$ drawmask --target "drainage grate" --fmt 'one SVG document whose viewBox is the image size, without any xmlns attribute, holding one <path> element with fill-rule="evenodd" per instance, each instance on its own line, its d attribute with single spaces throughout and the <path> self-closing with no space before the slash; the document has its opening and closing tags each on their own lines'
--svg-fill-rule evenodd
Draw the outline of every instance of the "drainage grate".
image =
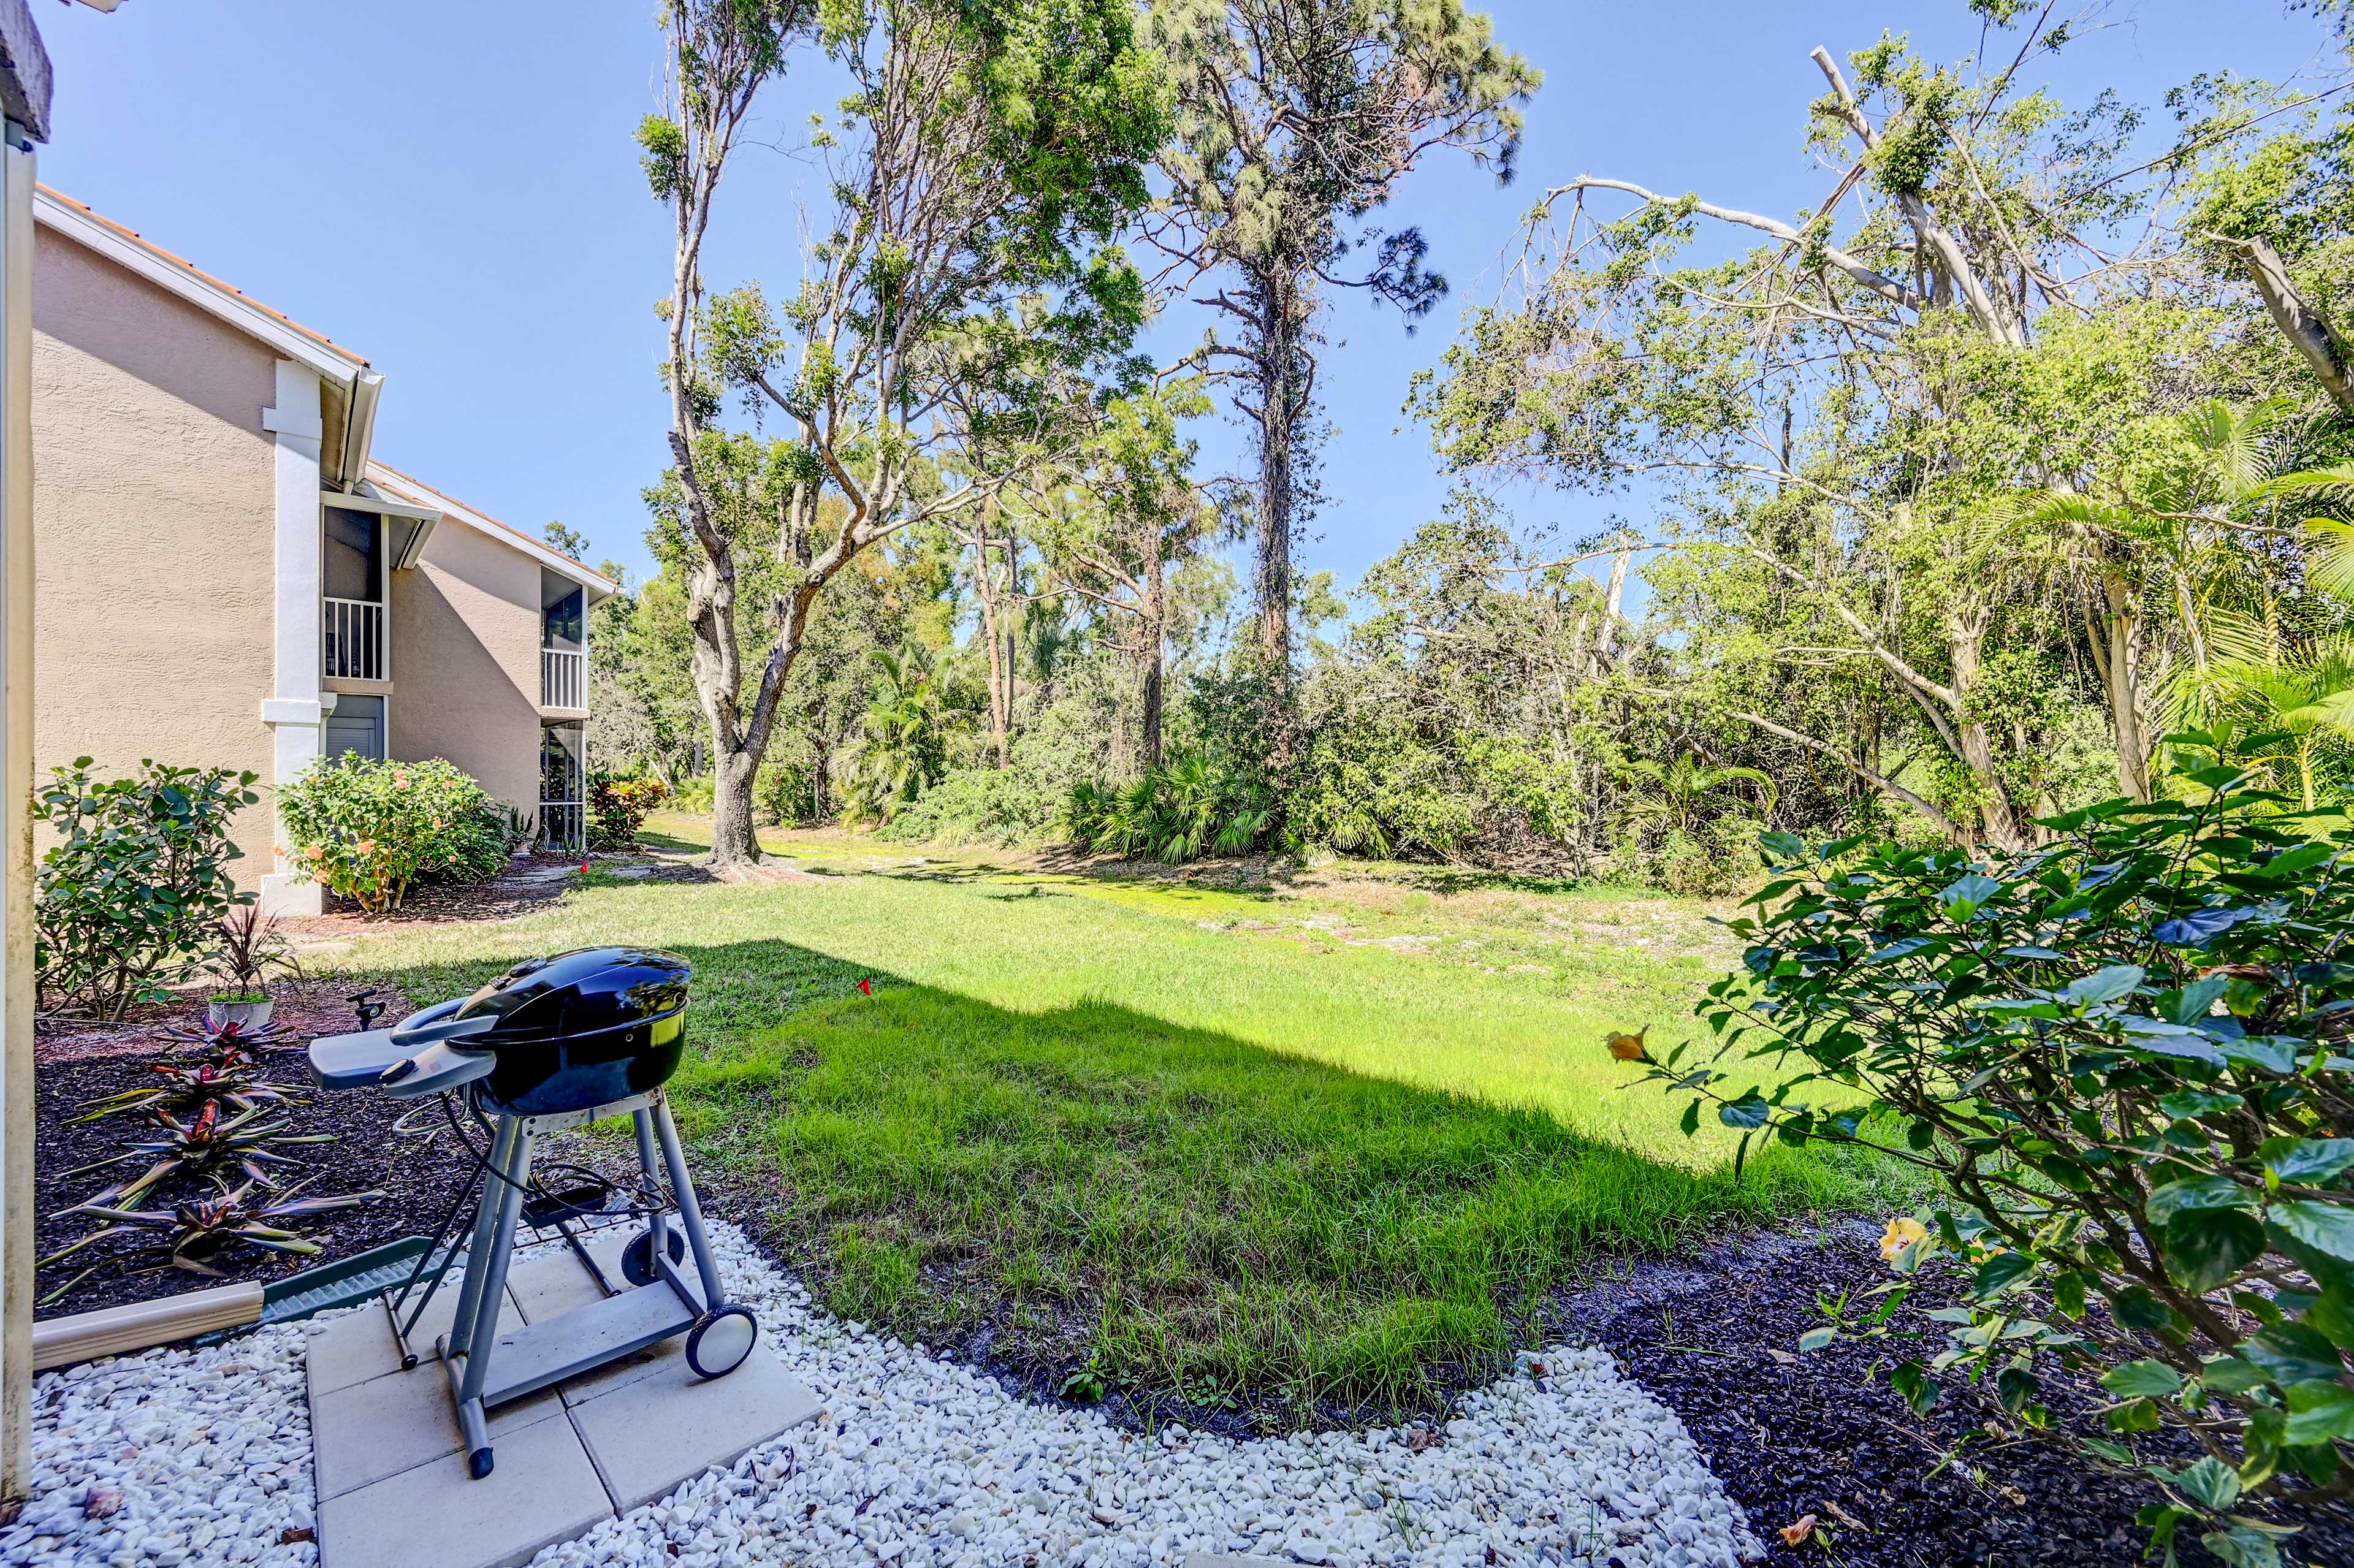
<svg viewBox="0 0 2354 1568">
<path fill-rule="evenodd" d="M 426 1236 L 411 1236 L 265 1285 L 261 1324 L 270 1324 L 302 1319 L 324 1311 L 357 1304 L 401 1284 L 413 1270 L 417 1259 L 432 1245 Z"/>
</svg>

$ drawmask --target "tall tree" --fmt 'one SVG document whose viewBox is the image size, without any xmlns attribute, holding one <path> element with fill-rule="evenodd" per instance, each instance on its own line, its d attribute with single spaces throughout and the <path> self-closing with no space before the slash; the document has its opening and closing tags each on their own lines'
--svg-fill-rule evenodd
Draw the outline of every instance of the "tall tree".
<svg viewBox="0 0 2354 1568">
<path fill-rule="evenodd" d="M 2343 96 L 2354 69 L 2354 8 L 2332 3 L 2318 7 L 2337 29 L 2340 48 L 2324 81 L 2301 80 L 2294 92 L 2226 75 L 2207 77 L 2171 96 L 2184 122 L 2172 162 L 2187 169 L 2195 201 L 2184 227 L 2200 251 L 2224 273 L 2243 275 L 2260 297 L 2273 325 L 2345 416 L 2354 416 L 2354 344 L 2349 344 L 2349 311 L 2354 311 L 2354 285 L 2348 277 L 2354 244 L 2354 111 Z"/>
<path fill-rule="evenodd" d="M 2250 313 L 2196 283 L 2172 237 L 2180 197 L 2151 165 L 2126 166 L 2137 117 L 2108 99 L 2073 116 L 2020 81 L 2024 64 L 2067 38 L 2050 13 L 1989 5 L 1989 17 L 2033 16 L 1986 58 L 1940 66 L 1890 37 L 1840 63 L 1814 51 L 1828 92 L 1814 101 L 1811 146 L 1829 166 L 1822 203 L 1784 217 L 1588 175 L 1549 192 L 1522 289 L 1473 320 L 1421 404 L 1455 463 L 1602 489 L 1638 477 L 1658 487 L 1680 557 L 1653 568 L 1675 581 L 1662 597 L 1718 654 L 1694 670 L 1732 718 L 1799 747 L 1959 835 L 2014 847 L 2032 837 L 2076 717 L 2049 695 L 2096 679 L 2105 687 L 2119 780 L 2145 789 L 2141 694 L 2152 683 L 2150 617 L 2169 612 L 2164 575 L 2126 568 L 2109 535 L 2085 531 L 2070 570 L 2003 534 L 2000 522 L 2045 493 L 2109 493 L 2147 453 L 2158 411 L 2200 389 L 2186 369 L 2259 397 L 2292 367 L 2249 346 Z M 1765 240 L 1733 260 L 1695 265 L 1681 255 L 1704 222 Z M 1911 779 L 1876 758 L 1893 731 Z"/>
<path fill-rule="evenodd" d="M 1416 319 L 1445 291 L 1444 280 L 1423 267 L 1426 246 L 1417 229 L 1359 228 L 1432 148 L 1460 147 L 1509 180 L 1522 130 L 1518 107 L 1542 79 L 1522 58 L 1496 47 L 1488 16 L 1465 11 L 1458 0 L 1148 0 L 1151 37 L 1172 61 L 1177 90 L 1177 128 L 1159 159 L 1171 191 L 1149 233 L 1172 263 L 1169 277 L 1217 313 L 1231 332 L 1204 344 L 1204 360 L 1231 380 L 1256 448 L 1257 651 L 1274 690 L 1277 760 L 1288 749 L 1294 543 L 1312 511 L 1317 322 L 1328 285 L 1365 290 Z M 1370 249 L 1369 264 L 1350 262 L 1351 252 Z"/>
<path fill-rule="evenodd" d="M 723 525 L 704 474 L 709 429 L 719 412 L 719 393 L 705 372 L 697 337 L 706 299 L 701 258 L 723 174 L 760 90 L 784 70 L 792 48 L 805 37 L 816 12 L 816 0 L 666 0 L 659 15 L 666 48 L 663 104 L 638 128 L 642 164 L 654 198 L 669 207 L 673 225 L 672 284 L 663 310 L 667 331 L 664 366 L 671 406 L 669 441 L 684 529 L 696 554 L 686 578 L 687 619 L 693 630 L 691 672 L 711 742 L 718 794 L 727 804 L 715 812 L 714 860 L 723 865 L 758 859 L 751 814 L 751 786 L 762 747 L 748 747 L 738 616 L 739 539 Z"/>
<path fill-rule="evenodd" d="M 1099 366 L 1121 355 L 1145 313 L 1142 282 L 1109 241 L 1146 203 L 1144 167 L 1166 131 L 1168 95 L 1156 58 L 1137 40 L 1134 13 L 1119 0 L 886 0 L 823 7 L 820 43 L 851 85 L 838 122 L 814 138 L 832 199 L 789 304 L 773 311 L 757 283 L 706 299 L 695 260 L 725 149 L 804 13 L 795 7 L 693 0 L 694 27 L 673 28 L 673 68 L 682 80 L 715 84 L 679 95 L 684 113 L 646 138 L 656 194 L 677 205 L 680 249 L 672 304 L 673 454 L 687 528 L 709 565 L 696 578 L 696 673 L 715 748 L 714 863 L 727 867 L 757 862 L 752 786 L 820 594 L 856 556 L 898 531 L 974 507 L 1060 441 L 1068 399 L 1020 397 L 1022 387 L 1063 386 L 1040 366 Z M 756 675 L 742 668 L 736 616 L 737 545 L 721 533 L 700 477 L 697 433 L 724 387 L 738 389 L 792 430 L 782 503 L 760 548 L 779 567 L 759 612 L 774 640 Z M 949 391 L 979 383 L 1008 389 L 989 403 L 1002 461 L 960 466 Z M 820 512 L 828 498 L 843 503 L 838 523 Z"/>
<path fill-rule="evenodd" d="M 1207 404 L 1195 380 L 1113 401 L 1066 482 L 1042 497 L 1040 535 L 1058 588 L 1094 606 L 1103 616 L 1105 644 L 1129 656 L 1134 668 L 1138 724 L 1134 764 L 1139 776 L 1161 766 L 1163 757 L 1166 660 L 1175 613 L 1172 577 L 1215 531 L 1216 510 L 1189 479 L 1196 444 L 1179 436 L 1178 420 L 1204 412 Z"/>
</svg>

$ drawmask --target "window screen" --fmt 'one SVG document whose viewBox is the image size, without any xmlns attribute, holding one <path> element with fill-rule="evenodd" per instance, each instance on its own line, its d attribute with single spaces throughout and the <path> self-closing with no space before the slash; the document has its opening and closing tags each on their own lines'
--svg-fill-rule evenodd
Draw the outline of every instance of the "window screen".
<svg viewBox="0 0 2354 1568">
<path fill-rule="evenodd" d="M 376 515 L 331 506 L 325 509 L 324 593 L 328 598 L 383 602 L 382 521 Z"/>
</svg>

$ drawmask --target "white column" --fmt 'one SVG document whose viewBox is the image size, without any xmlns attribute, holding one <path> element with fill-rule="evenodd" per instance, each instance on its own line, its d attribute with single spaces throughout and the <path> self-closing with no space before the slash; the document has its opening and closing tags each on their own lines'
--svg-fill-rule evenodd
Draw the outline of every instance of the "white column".
<svg viewBox="0 0 2354 1568">
<path fill-rule="evenodd" d="M 30 417 L 34 155 L 11 122 L 0 167 L 0 848 L 5 852 L 0 884 L 0 955 L 5 955 L 5 1002 L 0 1002 L 0 1188 L 5 1188 L 5 1208 L 0 1210 L 0 1498 L 21 1499 L 28 1493 L 31 1467 L 31 1330 L 35 1274 L 33 869 L 31 800 L 34 757 L 34 535 Z"/>
<path fill-rule="evenodd" d="M 262 426 L 276 436 L 275 665 L 272 693 L 261 705 L 261 719 L 274 731 L 272 783 L 281 787 L 295 778 L 323 751 L 322 594 L 323 572 L 320 472 L 322 418 L 318 372 L 293 361 L 280 360 L 276 367 L 276 405 L 262 411 Z M 284 857 L 262 878 L 261 905 L 268 912 L 296 916 L 319 914 L 322 906 L 318 885 L 293 881 Z M 286 843 L 282 824 L 274 828 L 278 845 Z"/>
</svg>

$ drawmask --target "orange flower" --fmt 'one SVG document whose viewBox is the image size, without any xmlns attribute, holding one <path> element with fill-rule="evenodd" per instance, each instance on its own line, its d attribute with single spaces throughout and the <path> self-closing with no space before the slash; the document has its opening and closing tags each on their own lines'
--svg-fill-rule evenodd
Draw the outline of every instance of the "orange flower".
<svg viewBox="0 0 2354 1568">
<path fill-rule="evenodd" d="M 370 854 L 376 852 L 376 844 L 372 839 L 365 839 L 356 842 L 354 847 L 355 852 L 362 854 Z"/>
<path fill-rule="evenodd" d="M 1606 1036 L 1606 1043 L 1611 1054 L 1617 1059 L 1628 1062 L 1641 1062 L 1648 1059 L 1645 1040 L 1649 1029 L 1647 1024 L 1641 1031 L 1632 1034 L 1614 1033 Z"/>
<path fill-rule="evenodd" d="M 1817 1515 L 1807 1513 L 1779 1530 L 1778 1533 L 1787 1547 L 1795 1548 L 1804 1543 L 1816 1530 Z"/>
<path fill-rule="evenodd" d="M 314 844 L 307 848 L 303 853 L 306 858 L 315 861 L 322 859 L 324 853 L 322 846 Z"/>
</svg>

